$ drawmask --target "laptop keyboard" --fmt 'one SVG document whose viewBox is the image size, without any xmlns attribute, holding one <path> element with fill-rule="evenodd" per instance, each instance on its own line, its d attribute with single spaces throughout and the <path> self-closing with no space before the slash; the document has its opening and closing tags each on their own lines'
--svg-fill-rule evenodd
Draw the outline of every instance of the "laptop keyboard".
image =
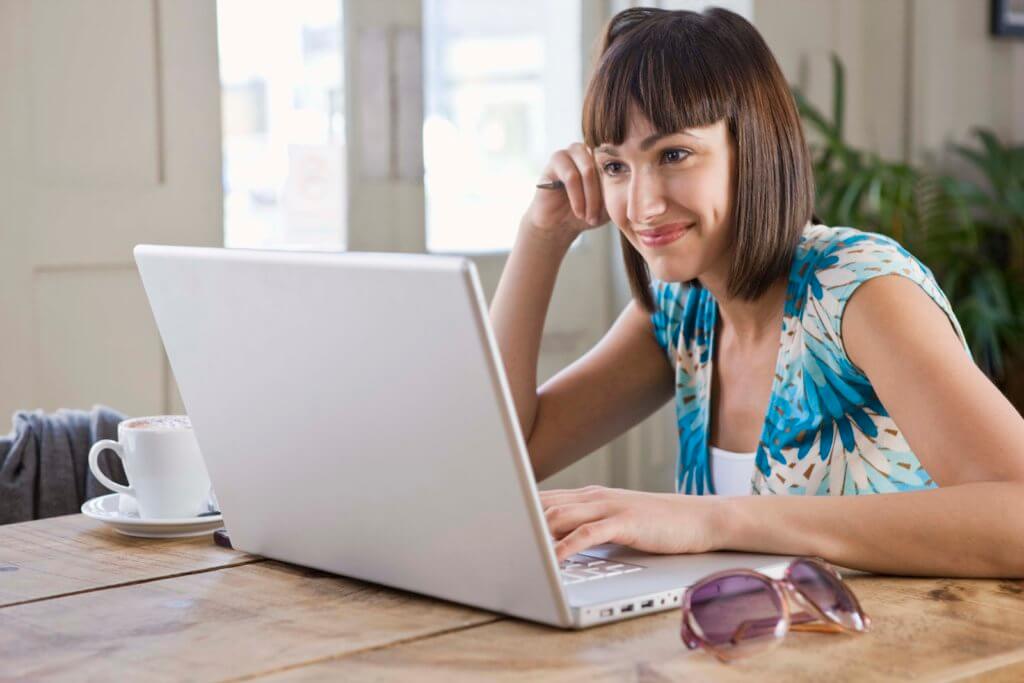
<svg viewBox="0 0 1024 683">
<path fill-rule="evenodd" d="M 624 574 L 636 572 L 647 568 L 642 566 L 594 557 L 583 554 L 577 554 L 570 557 L 560 565 L 562 584 L 566 585 L 612 577 Z"/>
</svg>

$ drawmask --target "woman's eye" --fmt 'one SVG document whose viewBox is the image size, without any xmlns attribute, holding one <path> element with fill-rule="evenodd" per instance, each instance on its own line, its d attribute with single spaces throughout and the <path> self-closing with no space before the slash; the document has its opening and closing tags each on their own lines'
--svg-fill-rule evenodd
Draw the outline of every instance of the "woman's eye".
<svg viewBox="0 0 1024 683">
<path fill-rule="evenodd" d="M 686 159 L 690 154 L 689 150 L 681 149 L 669 149 L 664 151 L 662 157 L 664 162 L 669 163 L 677 163 Z"/>
<path fill-rule="evenodd" d="M 611 161 L 602 165 L 602 169 L 605 174 L 609 176 L 614 176 L 619 174 L 624 170 L 624 166 L 621 162 Z"/>
</svg>

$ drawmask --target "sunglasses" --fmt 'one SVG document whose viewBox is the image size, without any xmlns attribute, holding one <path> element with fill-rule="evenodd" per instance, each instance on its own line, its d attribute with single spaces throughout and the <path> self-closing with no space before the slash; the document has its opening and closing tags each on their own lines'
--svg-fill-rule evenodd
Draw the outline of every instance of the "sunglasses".
<svg viewBox="0 0 1024 683">
<path fill-rule="evenodd" d="M 816 558 L 797 558 L 786 567 L 782 579 L 776 580 L 756 571 L 745 569 L 728 570 L 709 575 L 687 589 L 683 596 L 681 637 L 687 648 L 692 650 L 702 647 L 724 662 L 762 652 L 778 645 L 789 630 L 836 633 L 841 632 L 863 633 L 870 629 L 870 620 L 836 569 L 826 562 Z"/>
</svg>

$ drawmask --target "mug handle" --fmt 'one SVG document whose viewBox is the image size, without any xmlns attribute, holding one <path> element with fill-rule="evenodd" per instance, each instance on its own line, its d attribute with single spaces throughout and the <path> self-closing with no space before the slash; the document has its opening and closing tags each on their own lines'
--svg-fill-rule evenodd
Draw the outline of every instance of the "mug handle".
<svg viewBox="0 0 1024 683">
<path fill-rule="evenodd" d="M 125 486 L 113 481 L 102 472 L 99 466 L 98 457 L 104 450 L 109 449 L 113 451 L 121 460 L 124 464 L 124 454 L 123 447 L 119 442 L 111 440 L 102 440 L 95 443 L 91 448 L 89 455 L 89 467 L 92 473 L 99 482 L 109 489 L 127 495 L 135 496 L 135 490 L 130 486 Z"/>
</svg>

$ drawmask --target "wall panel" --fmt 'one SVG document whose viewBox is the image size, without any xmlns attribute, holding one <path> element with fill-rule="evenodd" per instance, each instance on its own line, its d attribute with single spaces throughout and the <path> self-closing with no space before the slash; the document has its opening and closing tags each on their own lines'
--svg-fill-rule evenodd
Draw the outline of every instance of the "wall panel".
<svg viewBox="0 0 1024 683">
<path fill-rule="evenodd" d="M 157 101 L 154 6 L 151 2 L 124 2 L 120 0 L 66 0 L 32 3 L 30 21 L 30 82 L 32 158 L 37 184 L 73 184 L 77 186 L 151 186 L 159 181 Z"/>
<path fill-rule="evenodd" d="M 162 413 L 164 401 L 163 350 L 138 275 L 133 266 L 113 268 L 97 268 L 37 271 L 33 279 L 33 319 L 36 342 L 37 406 L 49 410 L 67 406 L 86 408 L 97 402 L 134 414 Z"/>
</svg>

